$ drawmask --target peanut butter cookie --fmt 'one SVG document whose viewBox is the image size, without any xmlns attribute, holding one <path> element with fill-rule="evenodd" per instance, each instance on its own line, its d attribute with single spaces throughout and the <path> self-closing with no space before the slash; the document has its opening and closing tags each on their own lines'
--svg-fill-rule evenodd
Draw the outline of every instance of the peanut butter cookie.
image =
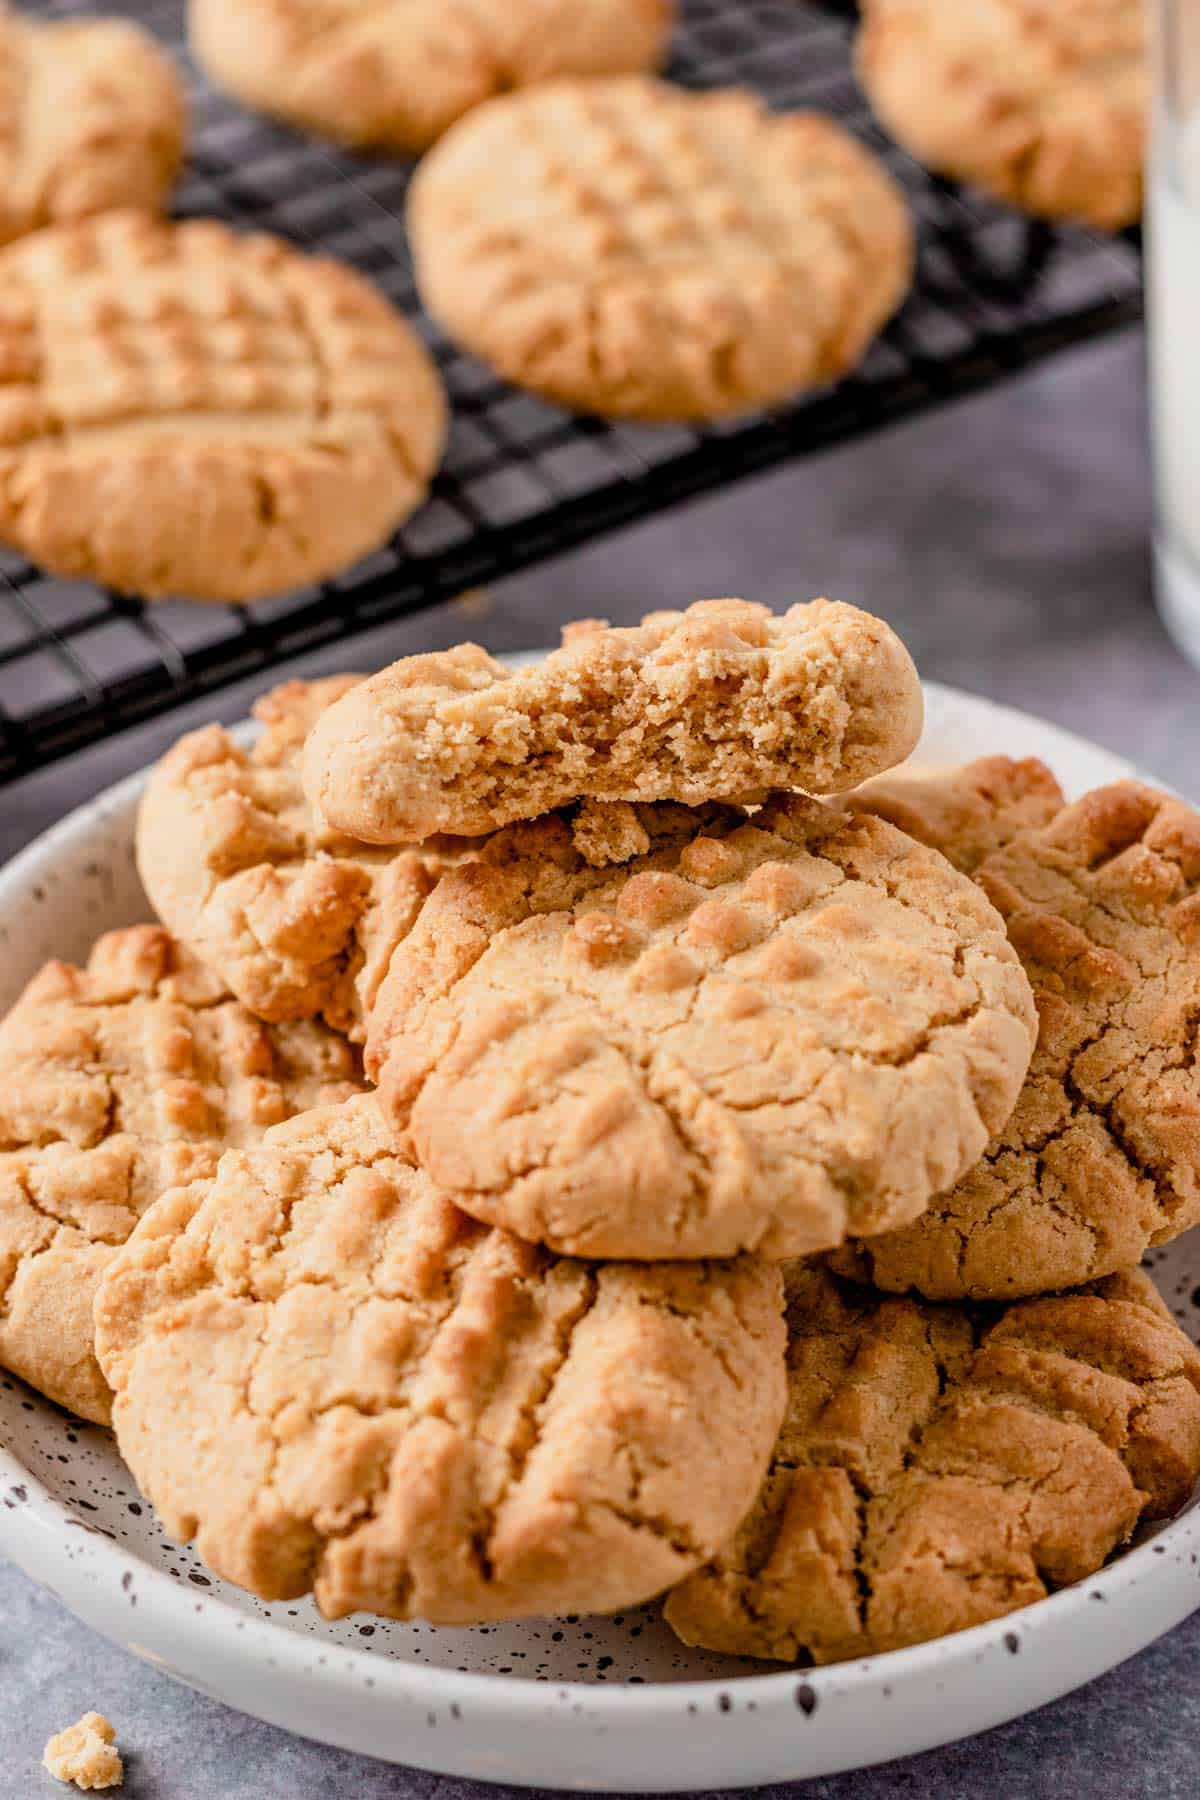
<svg viewBox="0 0 1200 1800">
<path fill-rule="evenodd" d="M 377 848 L 328 828 L 304 797 L 298 764 L 307 734 L 323 712 L 363 678 L 349 674 L 284 684 L 260 697 L 252 710 L 263 731 L 249 750 L 216 724 L 187 734 L 155 765 L 140 806 L 136 838 L 139 873 L 157 916 L 258 1016 L 272 1022 L 316 1016 L 358 1041 L 396 938 L 407 930 L 439 873 L 478 852 L 479 840 L 437 835 L 414 847 Z M 647 845 L 635 808 L 599 802 L 574 808 L 570 830 L 586 859 L 599 865 L 625 859 Z"/>
<path fill-rule="evenodd" d="M 185 735 L 153 770 L 138 816 L 137 864 L 149 898 L 162 921 L 228 984 L 233 993 L 256 1015 L 272 1021 L 323 1016 L 333 1027 L 358 1038 L 393 943 L 385 933 L 407 930 L 441 866 L 470 850 L 469 842 L 430 841 L 418 855 L 404 849 L 378 850 L 328 829 L 304 800 L 298 758 L 313 722 L 360 678 L 344 674 L 313 682 L 293 681 L 262 696 L 253 709 L 264 731 L 250 750 L 216 724 Z"/>
<path fill-rule="evenodd" d="M 935 170 L 982 187 L 1031 213 L 1113 229 L 1136 222 L 1142 210 L 1145 118 L 1150 100 L 1142 0 L 906 0 L 867 0 L 856 53 L 859 78 L 883 124 L 906 149 Z"/>
<path fill-rule="evenodd" d="M 958 870 L 972 876 L 987 857 L 1022 833 L 1049 824 L 1066 802 L 1053 772 L 1037 758 L 1014 759 L 1001 755 L 984 757 L 962 766 L 901 768 L 867 782 L 844 798 L 849 809 L 869 812 L 892 823 L 908 835 L 941 852 Z"/>
<path fill-rule="evenodd" d="M 189 35 L 192 52 L 214 81 L 249 106 L 349 144 L 418 152 L 428 147 L 460 116 L 494 95 L 558 76 L 601 76 L 655 69 L 663 59 L 674 13 L 673 0 L 465 0 L 405 0 L 404 5 L 368 0 L 189 0 Z"/>
<path fill-rule="evenodd" d="M 318 719 L 305 750 L 304 779 L 312 803 L 332 825 L 363 840 L 383 843 L 417 840 L 436 832 L 483 833 L 518 819 L 536 817 L 581 797 L 624 802 L 670 799 L 690 804 L 757 797 L 771 787 L 797 787 L 820 793 L 839 792 L 897 763 L 914 747 L 922 726 L 922 701 L 918 676 L 904 645 L 884 622 L 851 606 L 819 599 L 774 616 L 766 607 L 738 600 L 710 600 L 677 612 L 651 613 L 638 627 L 614 629 L 592 620 L 567 630 L 563 646 L 539 664 L 508 670 L 475 644 L 401 660 L 350 692 Z"/>
<path fill-rule="evenodd" d="M 909 289 L 913 231 L 903 195 L 881 163 L 832 119 L 813 113 L 771 114 L 760 99 L 740 89 L 695 93 L 634 75 L 602 81 L 552 83 L 489 102 L 458 124 L 423 162 L 409 191 L 408 224 L 424 304 L 452 337 L 512 381 L 578 410 L 653 420 L 706 419 L 780 402 L 853 368 Z"/>
<path fill-rule="evenodd" d="M 44 966 L 0 1026 L 0 1362 L 55 1400 L 88 1419 L 107 1423 L 111 1398 L 93 1354 L 92 1300 L 97 1281 L 141 1215 L 169 1186 L 212 1173 L 225 1147 L 254 1143 L 269 1126 L 308 1106 L 347 1096 L 363 1086 L 357 1058 L 346 1041 L 313 1022 L 267 1029 L 232 999 L 222 984 L 156 927 L 138 925 L 99 938 L 85 969 L 55 961 Z"/>
<path fill-rule="evenodd" d="M 269 1600 L 313 1593 L 327 1617 L 364 1609 L 455 1624 L 530 1614 L 613 1610 L 658 1592 L 711 1555 L 750 1505 L 765 1470 L 785 1402 L 779 1271 L 751 1258 L 722 1264 L 591 1265 L 555 1258 L 464 1216 L 397 1154 L 372 1095 L 293 1119 L 253 1151 L 227 1154 L 214 1177 L 165 1195 L 115 1261 L 95 1305 L 100 1358 L 116 1392 L 114 1422 L 121 1451 L 172 1535 L 192 1540 L 213 1570 Z"/>
<path fill-rule="evenodd" d="M 1200 1356 L 1141 1274 L 1120 1275 L 1089 1289 L 992 1309 L 924 1305 L 852 1288 L 816 1266 L 788 1269 L 788 1409 L 770 1470 L 755 1506 L 726 1550 L 669 1596 L 665 1615 L 686 1643 L 730 1653 L 825 1664 L 904 1647 L 997 1618 L 1096 1571 L 1142 1521 L 1165 1517 L 1187 1501 L 1200 1470 Z"/>
<path fill-rule="evenodd" d="M 169 224 L 138 213 L 117 212 L 38 232 L 0 253 L 0 536 L 55 573 L 90 578 L 131 593 L 243 602 L 330 575 L 383 543 L 425 496 L 442 447 L 446 415 L 439 379 L 421 343 L 389 302 L 346 266 L 301 255 L 276 238 L 235 233 L 214 220 Z"/>
<path fill-rule="evenodd" d="M 150 35 L 127 21 L 105 18 L 37 20 L 0 3 L 0 244 L 46 225 L 81 219 L 123 206 L 155 212 L 162 208 L 179 171 L 186 129 L 186 107 L 182 87 L 170 59 Z"/>
<path fill-rule="evenodd" d="M 1200 1221 L 1200 1074 L 1195 1063 L 1200 1011 L 1200 817 L 1180 801 L 1131 781 L 1093 791 L 1039 830 L 1020 834 L 982 863 L 977 879 L 1000 911 L 1033 987 L 1040 1017 L 1038 1046 L 1015 1111 L 974 1168 L 918 1221 L 843 1252 L 837 1266 L 891 1291 L 915 1290 L 930 1298 L 1006 1298 L 1076 1285 L 1137 1263 L 1149 1245 L 1163 1243 Z"/>
<path fill-rule="evenodd" d="M 573 1255 L 651 1257 L 725 1255 L 749 1248 L 775 1258 L 810 1253 L 914 1217 L 974 1162 L 1012 1109 L 1036 1035 L 1032 997 L 1000 918 L 972 881 L 886 823 L 793 795 L 770 802 L 750 819 L 735 809 L 638 808 L 651 851 L 616 870 L 588 868 L 563 822 L 553 817 L 496 834 L 476 860 L 444 875 L 406 935 L 400 933 L 369 1024 L 368 1058 L 396 1127 L 408 1132 L 428 1177 L 473 1215 Z"/>
</svg>

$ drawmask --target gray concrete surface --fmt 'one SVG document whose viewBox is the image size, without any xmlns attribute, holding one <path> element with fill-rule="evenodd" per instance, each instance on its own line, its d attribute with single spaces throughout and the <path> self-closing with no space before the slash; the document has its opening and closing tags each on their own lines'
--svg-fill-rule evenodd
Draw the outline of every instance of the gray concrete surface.
<svg viewBox="0 0 1200 1800">
<path fill-rule="evenodd" d="M 1022 707 L 1094 737 L 1181 789 L 1200 796 L 1200 678 L 1173 652 L 1154 615 L 1148 573 L 1149 506 L 1141 340 L 1132 334 L 1069 356 L 1004 389 L 814 461 L 793 465 L 497 588 L 486 619 L 465 619 L 448 610 L 387 629 L 354 646 L 357 667 L 475 635 L 497 651 L 548 642 L 566 617 L 599 613 L 624 623 L 652 607 L 734 592 L 779 606 L 824 591 L 886 615 L 906 637 L 924 673 Z M 479 1800 L 488 1790 L 381 1765 L 300 1741 L 195 1696 L 102 1642 L 16 1573 L 0 1564 L 0 1800 L 22 1800 L 55 1790 L 37 1768 L 44 1738 L 91 1705 L 109 1712 L 129 1753 L 129 1800 L 351 1800 L 397 1795 Z M 1075 1696 L 980 1739 L 870 1773 L 800 1785 L 804 1800 L 883 1800 L 910 1793 L 952 1800 L 1198 1796 L 1200 1614 L 1150 1651 Z M 241 715 L 250 691 L 242 688 L 0 792 L 0 858 L 10 855 L 72 805 L 157 754 L 186 724 Z M 291 672 L 333 665 L 326 659 L 297 663 Z"/>
</svg>

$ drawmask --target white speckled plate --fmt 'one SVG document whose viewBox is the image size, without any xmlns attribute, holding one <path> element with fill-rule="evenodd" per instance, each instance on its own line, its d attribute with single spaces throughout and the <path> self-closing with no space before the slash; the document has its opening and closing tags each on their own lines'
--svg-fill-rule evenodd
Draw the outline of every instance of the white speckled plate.
<svg viewBox="0 0 1200 1800">
<path fill-rule="evenodd" d="M 0 1380 L 0 1548 L 94 1628 L 204 1692 L 296 1732 L 410 1765 L 488 1780 L 553 1788 L 670 1791 L 778 1782 L 850 1768 L 918 1751 L 1000 1723 L 1080 1685 L 1141 1648 L 1200 1605 L 1200 1518 L 1195 1505 L 1087 1582 L 1001 1621 L 914 1649 L 820 1671 L 786 1670 L 684 1651 L 651 1607 L 613 1618 L 451 1631 L 358 1618 L 328 1624 L 309 1604 L 266 1606 L 210 1577 L 192 1554 L 166 1540 L 102 1430 L 80 1424 L 10 1378 Z M 134 815 L 143 777 L 134 777 L 64 821 L 0 873 L 0 1006 L 4 1007 L 48 955 L 82 958 L 98 931 L 148 916 L 131 854 Z M 930 688 L 924 757 L 955 762 L 987 751 L 1042 755 L 1072 794 L 1131 772 L 1118 758 L 1036 720 L 950 690 Z M 1200 1279 L 1200 1233 L 1156 1254 L 1154 1271 L 1164 1294 L 1194 1332 L 1200 1320 L 1190 1301 Z"/>
</svg>

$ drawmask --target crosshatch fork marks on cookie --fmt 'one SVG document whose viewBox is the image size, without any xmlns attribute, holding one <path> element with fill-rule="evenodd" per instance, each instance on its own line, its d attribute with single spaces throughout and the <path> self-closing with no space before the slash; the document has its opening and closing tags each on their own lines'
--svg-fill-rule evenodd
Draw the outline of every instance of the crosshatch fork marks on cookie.
<svg viewBox="0 0 1200 1800">
<path fill-rule="evenodd" d="M 588 1610 L 612 1611 L 658 1593 L 713 1553 L 754 1498 L 784 1409 L 782 1291 L 775 1271 L 752 1259 L 697 1265 L 592 1265 L 551 1257 L 467 1219 L 396 1153 L 373 1095 L 313 1110 L 251 1154 L 225 1157 L 215 1177 L 165 1194 L 97 1300 L 98 1354 L 117 1391 L 113 1419 L 121 1451 L 173 1537 L 193 1539 L 211 1570 L 268 1599 L 299 1598 L 311 1589 L 328 1618 L 360 1610 L 451 1624 Z M 168 1436 L 149 1424 L 163 1380 L 174 1395 Z M 717 1440 L 730 1447 L 716 1468 L 703 1449 Z"/>
<path fill-rule="evenodd" d="M 423 326 L 450 392 L 456 418 L 449 456 L 431 499 L 384 551 L 342 579 L 242 609 L 160 602 L 149 608 L 80 583 L 49 581 L 17 554 L 0 550 L 0 782 L 290 656 L 436 602 L 789 456 L 807 453 L 996 380 L 1071 342 L 1135 319 L 1140 313 L 1140 258 L 1134 237 L 1111 240 L 1021 222 L 998 206 L 935 181 L 887 143 L 874 126 L 850 75 L 848 9 L 778 0 L 684 0 L 668 76 L 696 88 L 744 82 L 779 107 L 817 106 L 830 111 L 887 161 L 915 207 L 920 245 L 916 286 L 908 303 L 855 378 L 795 406 L 707 431 L 611 426 L 518 396 Z M 176 210 L 280 232 L 301 247 L 343 257 L 372 278 L 407 315 L 417 316 L 410 269 L 400 228 L 409 165 L 395 160 L 354 158 L 255 119 L 193 79 L 190 159 Z M 183 43 L 183 0 L 139 0 L 136 18 L 174 47 Z M 83 16 L 104 11 L 105 0 L 43 0 L 40 17 Z"/>
</svg>

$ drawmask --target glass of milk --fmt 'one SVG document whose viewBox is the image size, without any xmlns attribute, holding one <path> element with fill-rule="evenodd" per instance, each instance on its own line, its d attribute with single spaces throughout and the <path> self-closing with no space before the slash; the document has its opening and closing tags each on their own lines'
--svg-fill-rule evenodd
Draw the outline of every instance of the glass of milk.
<svg viewBox="0 0 1200 1800">
<path fill-rule="evenodd" d="M 1147 291 L 1152 430 L 1156 483 L 1155 570 L 1157 598 L 1164 621 L 1183 652 L 1200 665 L 1200 0 L 1150 0 L 1155 30 L 1156 91 L 1152 121 L 1147 215 L 1148 235 Z"/>
</svg>

